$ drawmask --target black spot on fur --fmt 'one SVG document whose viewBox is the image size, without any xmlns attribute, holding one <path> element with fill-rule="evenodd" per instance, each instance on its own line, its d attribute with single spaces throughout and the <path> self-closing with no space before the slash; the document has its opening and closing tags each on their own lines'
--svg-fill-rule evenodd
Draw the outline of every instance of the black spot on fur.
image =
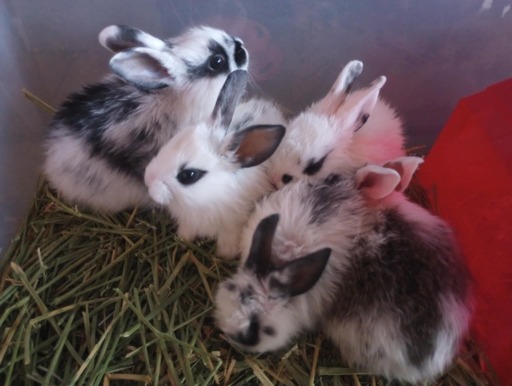
<svg viewBox="0 0 512 386">
<path fill-rule="evenodd" d="M 319 172 L 323 166 L 325 160 L 328 154 L 327 154 L 318 160 L 310 159 L 306 167 L 304 168 L 303 173 L 309 176 L 312 176 Z"/>
<path fill-rule="evenodd" d="M 139 37 L 140 32 L 132 27 L 124 25 L 118 25 L 119 29 L 118 34 L 115 38 L 111 38 L 107 39 L 107 43 L 109 47 L 112 51 L 117 52 L 136 47 L 142 46 Z"/>
<path fill-rule="evenodd" d="M 320 224 L 324 222 L 336 213 L 336 207 L 354 195 L 354 190 L 352 180 L 343 178 L 343 176 L 339 175 L 331 174 L 322 181 L 312 186 L 305 199 L 309 201 L 312 208 L 311 213 L 311 218 L 310 223 L 315 223 Z"/>
<path fill-rule="evenodd" d="M 293 180 L 293 176 L 292 176 L 288 174 L 283 174 L 281 180 L 283 184 L 287 184 L 291 182 Z"/>
<path fill-rule="evenodd" d="M 239 68 L 247 63 L 247 55 L 246 51 L 243 47 L 242 43 L 238 39 L 234 39 L 235 43 L 235 54 L 234 52 L 235 62 Z"/>
<path fill-rule="evenodd" d="M 153 121 L 149 127 L 132 127 L 127 123 L 125 127 L 127 131 L 123 139 L 108 137 L 105 131 L 113 125 L 128 121 L 136 114 L 141 100 L 147 93 L 136 89 L 119 79 L 114 79 L 88 86 L 81 91 L 70 96 L 62 105 L 55 115 L 50 128 L 49 138 L 56 140 L 62 136 L 62 126 L 73 135 L 83 138 L 89 147 L 91 156 L 101 158 L 113 169 L 115 169 L 142 182 L 146 166 L 157 153 L 160 147 L 158 136 L 162 130 L 173 132 L 176 126 L 171 117 L 164 117 L 167 122 L 165 127 L 158 121 Z"/>
<path fill-rule="evenodd" d="M 249 327 L 245 333 L 241 332 L 235 336 L 232 336 L 232 339 L 242 344 L 247 346 L 251 346 L 256 345 L 259 341 L 259 330 L 260 324 L 257 315 L 252 315 L 250 321 Z"/>
<path fill-rule="evenodd" d="M 357 131 L 363 127 L 365 123 L 366 123 L 369 118 L 370 115 L 368 114 L 362 114 L 359 118 L 358 125 L 354 131 L 356 132 Z"/>
<path fill-rule="evenodd" d="M 108 125 L 126 120 L 140 105 L 140 97 L 133 93 L 133 88 L 125 85 L 123 81 L 116 79 L 115 81 L 103 82 L 84 87 L 80 92 L 71 94 L 58 110 L 54 117 L 54 122 L 61 122 L 76 132 L 83 134 L 94 131 L 103 131 Z"/>
<path fill-rule="evenodd" d="M 154 141 L 154 134 L 146 130 L 140 130 L 131 133 L 133 138 L 126 144 L 122 145 L 114 143 L 103 138 L 89 138 L 93 146 L 91 155 L 105 159 L 111 167 L 137 179 L 143 181 L 146 166 L 148 165 L 152 158 L 154 158 L 158 152 L 159 148 L 158 144 Z"/>
<path fill-rule="evenodd" d="M 254 294 L 254 290 L 252 286 L 248 285 L 245 289 L 241 290 L 240 297 L 242 304 L 247 304 Z"/>
<path fill-rule="evenodd" d="M 187 72 L 192 79 L 197 79 L 207 77 L 214 77 L 220 74 L 225 74 L 229 73 L 229 57 L 226 52 L 223 46 L 214 40 L 210 40 L 208 47 L 211 54 L 202 64 L 198 65 L 193 65 L 188 61 L 185 60 L 184 62 L 187 67 Z M 224 61 L 222 66 L 217 68 L 211 68 L 211 62 L 212 58 L 217 56 L 222 57 Z"/>
<path fill-rule="evenodd" d="M 466 298 L 469 284 L 468 274 L 453 247 L 449 230 L 445 228 L 439 229 L 426 240 L 422 238 L 421 231 L 402 219 L 396 211 L 389 210 L 384 213 L 380 222 L 370 237 L 361 238 L 350 253 L 351 262 L 340 278 L 336 304 L 330 312 L 337 319 L 351 318 L 355 320 L 364 319 L 370 310 L 397 322 L 405 337 L 408 356 L 413 365 L 419 366 L 433 353 L 435 336 L 442 320 L 440 300 L 440 296 L 451 293 L 463 302 Z M 378 235 L 383 236 L 383 242 L 379 244 L 374 238 Z"/>
<path fill-rule="evenodd" d="M 276 332 L 274 328 L 270 326 L 265 326 L 262 328 L 262 332 L 267 335 L 271 336 L 275 336 Z"/>
<path fill-rule="evenodd" d="M 237 289 L 237 287 L 235 283 L 231 282 L 227 282 L 225 286 L 228 291 L 233 292 Z"/>
</svg>

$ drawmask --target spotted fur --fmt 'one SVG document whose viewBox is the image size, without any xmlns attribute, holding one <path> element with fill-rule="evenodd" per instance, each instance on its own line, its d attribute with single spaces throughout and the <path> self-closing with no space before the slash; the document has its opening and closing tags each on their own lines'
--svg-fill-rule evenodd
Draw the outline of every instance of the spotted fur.
<svg viewBox="0 0 512 386">
<path fill-rule="evenodd" d="M 99 40 L 107 48 L 116 53 L 109 63 L 114 74 L 97 83 L 85 87 L 80 91 L 69 96 L 59 108 L 50 125 L 45 145 L 46 157 L 43 168 L 51 185 L 69 202 L 96 209 L 114 212 L 138 205 L 143 206 L 153 206 L 143 181 L 146 166 L 168 140 L 183 127 L 200 121 L 210 114 L 214 106 L 216 97 L 229 73 L 238 69 L 247 70 L 248 55 L 241 41 L 223 31 L 207 27 L 192 28 L 178 37 L 162 40 L 129 26 L 109 26 L 100 33 Z"/>
<path fill-rule="evenodd" d="M 356 172 L 348 170 L 312 183 L 304 180 L 288 185 L 265 198 L 251 216 L 243 234 L 242 264 L 236 274 L 218 286 L 215 316 L 218 325 L 228 339 L 243 350 L 261 352 L 280 349 L 292 343 L 294 338 L 301 333 L 319 328 L 339 347 L 343 359 L 350 365 L 366 371 L 409 382 L 428 381 L 441 374 L 453 359 L 468 325 L 471 312 L 470 279 L 449 228 L 442 220 L 409 201 L 397 189 L 377 201 L 366 193 L 371 181 L 360 183 L 359 176 L 370 176 L 360 171 L 367 168 L 370 173 L 384 169 L 371 169 L 366 166 Z M 276 270 L 324 248 L 332 251 L 322 274 L 310 289 L 295 296 L 286 295 L 290 280 L 286 275 L 276 276 Z M 258 256 L 261 265 L 270 260 L 264 275 L 256 275 L 252 266 L 247 264 L 254 249 L 254 237 L 262 223 L 277 215 L 280 219 L 271 237 L 271 251 L 266 258 L 264 252 Z M 251 285 L 251 302 L 241 302 L 241 293 Z M 274 333 L 271 337 L 263 332 L 263 326 L 272 326 Z M 238 338 L 246 335 L 250 326 L 250 343 Z M 282 283 L 279 291 L 271 281 Z M 310 266 L 305 274 L 315 269 Z"/>
</svg>

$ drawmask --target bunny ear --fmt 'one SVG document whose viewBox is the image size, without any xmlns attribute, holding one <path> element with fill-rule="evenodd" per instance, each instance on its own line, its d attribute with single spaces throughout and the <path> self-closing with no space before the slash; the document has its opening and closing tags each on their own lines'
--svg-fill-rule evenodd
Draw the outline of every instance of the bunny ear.
<svg viewBox="0 0 512 386">
<path fill-rule="evenodd" d="M 282 296 L 296 296 L 306 292 L 312 288 L 317 282 L 324 271 L 331 253 L 331 248 L 325 248 L 294 260 L 280 267 L 272 272 L 270 278 L 269 283 L 271 290 Z"/>
<path fill-rule="evenodd" d="M 366 197 L 377 200 L 385 197 L 395 191 L 400 182 L 400 177 L 399 173 L 392 169 L 375 165 L 368 165 L 361 168 L 357 171 L 355 176 L 356 182 L 356 188 L 362 192 Z"/>
<path fill-rule="evenodd" d="M 343 104 L 352 87 L 354 81 L 362 72 L 363 68 L 363 64 L 361 61 L 353 60 L 344 67 L 328 93 L 324 98 L 315 104 L 313 110 L 316 112 L 321 114 L 334 115 Z"/>
<path fill-rule="evenodd" d="M 413 176 L 419 165 L 423 163 L 423 159 L 419 157 L 400 157 L 400 158 L 390 161 L 384 164 L 384 167 L 389 168 L 395 170 L 399 174 L 401 178 L 400 182 L 395 189 L 396 191 L 403 192 L 408 186 Z"/>
<path fill-rule="evenodd" d="M 248 79 L 247 71 L 243 70 L 236 70 L 229 74 L 220 92 L 213 111 L 211 119 L 214 127 L 227 128 L 231 122 L 234 114 L 235 109 L 239 103 L 240 100 L 245 91 Z"/>
<path fill-rule="evenodd" d="M 286 130 L 282 125 L 255 125 L 240 131 L 234 132 L 226 137 L 227 144 L 225 145 L 226 153 L 225 155 L 243 168 L 255 166 L 267 160 L 275 151 L 281 142 Z"/>
<path fill-rule="evenodd" d="M 253 235 L 252 241 L 248 257 L 245 263 L 245 267 L 256 273 L 257 276 L 261 278 L 267 275 L 271 268 L 271 252 L 272 242 L 277 226 L 279 219 L 279 214 L 276 213 L 267 217 L 260 221 Z"/>
<path fill-rule="evenodd" d="M 100 44 L 111 51 L 117 53 L 121 51 L 138 47 L 145 47 L 160 50 L 166 46 L 165 42 L 141 30 L 125 25 L 112 25 L 104 28 L 100 33 L 98 37 Z"/>
<path fill-rule="evenodd" d="M 155 50 L 151 48 L 136 48 L 120 52 L 113 56 L 109 64 L 113 72 L 127 82 L 138 88 L 145 90 L 154 90 L 164 88 L 173 85 L 178 75 L 177 68 L 178 66 L 175 60 L 170 54 Z"/>
<path fill-rule="evenodd" d="M 341 106 L 335 114 L 342 120 L 342 125 L 347 128 L 350 128 L 354 132 L 358 130 L 366 123 L 378 100 L 380 91 L 386 81 L 386 76 L 381 76 L 374 80 L 368 88 L 358 91 L 354 101 L 350 100 L 349 105 L 345 104 Z"/>
</svg>

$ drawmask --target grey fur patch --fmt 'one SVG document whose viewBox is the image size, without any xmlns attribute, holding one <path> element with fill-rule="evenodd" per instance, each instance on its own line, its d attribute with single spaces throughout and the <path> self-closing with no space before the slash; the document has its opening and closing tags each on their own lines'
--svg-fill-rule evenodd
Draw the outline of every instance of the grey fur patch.
<svg viewBox="0 0 512 386">
<path fill-rule="evenodd" d="M 468 291 L 469 277 L 454 247 L 447 228 L 439 229 L 426 240 L 419 229 L 402 218 L 396 211 L 386 210 L 382 215 L 372 234 L 359 239 L 350 254 L 350 263 L 340 278 L 335 307 L 331 308 L 330 317 L 338 319 L 364 320 L 367 313 L 373 312 L 397 321 L 399 330 L 404 334 L 409 360 L 414 366 L 420 366 L 433 352 L 436 333 L 441 327 L 442 319 L 440 299 L 443 295 L 452 294 L 464 302 Z M 385 239 L 379 244 L 374 240 Z"/>
<path fill-rule="evenodd" d="M 331 174 L 319 183 L 310 186 L 310 189 L 304 198 L 307 204 L 311 206 L 311 213 L 310 224 L 321 224 L 325 222 L 334 215 L 336 215 L 336 208 L 344 201 L 356 195 L 352 179 L 348 179 L 341 175 L 337 174 Z"/>
</svg>

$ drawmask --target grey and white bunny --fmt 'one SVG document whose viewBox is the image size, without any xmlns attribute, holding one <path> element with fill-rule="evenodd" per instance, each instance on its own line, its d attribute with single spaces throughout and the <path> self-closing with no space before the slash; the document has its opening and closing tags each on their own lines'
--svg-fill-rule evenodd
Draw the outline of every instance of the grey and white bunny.
<svg viewBox="0 0 512 386">
<path fill-rule="evenodd" d="M 362 73 L 363 65 L 361 61 L 351 61 L 343 69 L 328 93 L 297 116 L 289 121 L 285 138 L 269 163 L 269 174 L 274 185 L 281 187 L 289 182 L 304 178 L 310 181 L 325 178 L 335 166 L 343 164 L 358 166 L 368 162 L 380 164 L 405 155 L 404 147 L 404 137 L 402 123 L 395 110 L 379 97 L 380 90 L 386 81 L 385 77 L 381 76 L 372 83 L 370 87 L 350 92 L 354 81 Z"/>
<path fill-rule="evenodd" d="M 356 170 L 343 170 L 314 183 L 303 181 L 288 185 L 265 198 L 256 208 L 244 232 L 242 262 L 236 274 L 219 285 L 216 295 L 216 322 L 229 341 L 244 350 L 258 352 L 277 350 L 291 343 L 293 338 L 302 332 L 320 328 L 340 350 L 343 358 L 349 365 L 390 378 L 413 382 L 434 379 L 451 363 L 468 326 L 471 312 L 470 279 L 448 226 L 439 218 L 406 199 L 402 193 L 421 159 L 406 156 L 381 166 L 367 165 Z"/>
<path fill-rule="evenodd" d="M 116 53 L 110 61 L 110 67 L 114 73 L 98 83 L 87 86 L 80 91 L 69 96 L 56 113 L 50 125 L 46 143 L 46 158 L 44 164 L 44 171 L 51 185 L 68 201 L 96 209 L 113 212 L 138 205 L 143 206 L 152 204 L 143 181 L 145 168 L 158 151 L 181 127 L 201 121 L 211 113 L 217 96 L 229 73 L 238 69 L 246 70 L 248 65 L 248 55 L 241 40 L 220 30 L 207 27 L 191 28 L 181 35 L 167 40 L 161 40 L 135 28 L 120 25 L 106 27 L 99 35 L 100 44 Z"/>
<path fill-rule="evenodd" d="M 182 130 L 166 144 L 162 148 L 146 169 L 145 180 L 150 196 L 158 203 L 165 206 L 178 223 L 177 233 L 180 237 L 191 240 L 200 237 L 208 237 L 217 239 L 216 255 L 228 258 L 235 258 L 239 253 L 241 231 L 257 200 L 274 189 L 269 180 L 265 171 L 265 162 L 273 153 L 281 141 L 285 133 L 285 129 L 282 125 L 285 121 L 280 109 L 272 102 L 262 99 L 249 99 L 239 103 L 247 84 L 247 71 L 234 71 L 228 77 L 220 93 L 211 117 L 200 123 Z"/>
</svg>

